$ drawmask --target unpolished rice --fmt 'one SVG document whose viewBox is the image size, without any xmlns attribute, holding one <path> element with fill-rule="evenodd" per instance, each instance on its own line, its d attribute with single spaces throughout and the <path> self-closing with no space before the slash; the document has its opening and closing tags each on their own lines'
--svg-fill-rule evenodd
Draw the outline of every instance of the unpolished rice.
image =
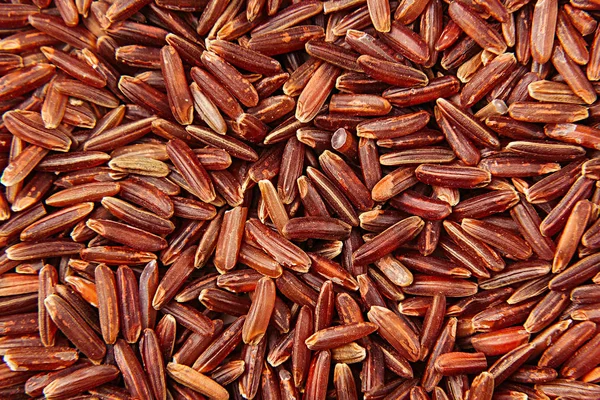
<svg viewBox="0 0 600 400">
<path fill-rule="evenodd" d="M 596 3 L 582 0 L 497 1 L 388 0 L 226 1 L 121 0 L 111 1 L 33 0 L 33 4 L 0 4 L 0 184 L 0 355 L 0 398 L 183 398 L 344 399 L 593 399 L 599 397 L 600 248 L 599 121 L 600 35 Z"/>
</svg>

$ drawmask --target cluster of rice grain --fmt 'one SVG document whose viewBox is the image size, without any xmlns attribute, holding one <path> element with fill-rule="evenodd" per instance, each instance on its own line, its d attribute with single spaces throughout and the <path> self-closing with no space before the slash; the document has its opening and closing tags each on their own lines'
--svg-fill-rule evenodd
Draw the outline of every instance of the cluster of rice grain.
<svg viewBox="0 0 600 400">
<path fill-rule="evenodd" d="M 600 399 L 600 101 L 600 2 L 596 0 L 292 0 L 27 0 L 0 2 L 0 249 L 0 399 L 192 400 L 211 399 L 316 400 L 533 400 Z"/>
</svg>

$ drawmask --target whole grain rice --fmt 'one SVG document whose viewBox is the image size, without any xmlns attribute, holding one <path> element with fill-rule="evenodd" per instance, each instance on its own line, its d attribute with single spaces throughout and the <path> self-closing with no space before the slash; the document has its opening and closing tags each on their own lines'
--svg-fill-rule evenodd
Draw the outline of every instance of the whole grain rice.
<svg viewBox="0 0 600 400">
<path fill-rule="evenodd" d="M 600 288 L 599 90 L 600 66 L 599 3 L 589 0 L 475 0 L 471 1 L 411 0 L 307 0 L 157 1 L 36 0 L 0 3 L 0 162 L 2 166 L 0 203 L 0 398 L 201 399 L 366 399 L 413 400 L 594 399 L 600 397 Z"/>
</svg>

